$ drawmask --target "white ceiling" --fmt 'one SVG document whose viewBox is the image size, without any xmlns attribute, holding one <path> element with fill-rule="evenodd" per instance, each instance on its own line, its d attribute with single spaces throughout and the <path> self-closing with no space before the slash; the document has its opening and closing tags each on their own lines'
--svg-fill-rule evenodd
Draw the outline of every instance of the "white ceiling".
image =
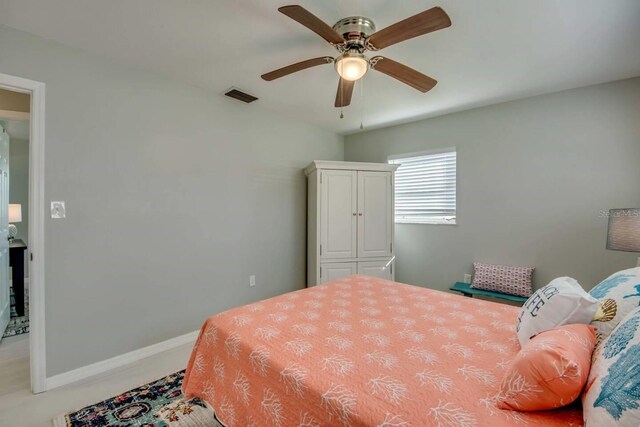
<svg viewBox="0 0 640 427">
<path fill-rule="evenodd" d="M 56 0 L 0 0 L 0 23 L 72 46 L 129 62 L 209 90 L 214 97 L 233 85 L 259 97 L 261 105 L 296 120 L 307 121 L 341 133 L 357 132 L 363 114 L 365 128 L 379 127 L 524 97 L 640 75 L 640 0 L 443 0 L 436 2 L 428 0 L 326 0 L 322 1 L 208 0 L 179 1 L 171 0 Z M 346 109 L 342 121 L 333 105 L 338 77 L 331 65 L 317 67 L 271 82 L 261 81 L 260 74 L 301 60 L 336 53 L 320 37 L 278 12 L 276 7 L 297 2 L 331 25 L 340 18 L 351 15 L 363 15 L 373 19 L 379 29 L 436 5 L 442 6 L 452 19 L 452 27 L 387 48 L 382 54 L 412 67 L 438 80 L 438 85 L 430 92 L 423 94 L 373 70 L 365 76 L 363 98 L 357 85 L 352 106 Z"/>
</svg>

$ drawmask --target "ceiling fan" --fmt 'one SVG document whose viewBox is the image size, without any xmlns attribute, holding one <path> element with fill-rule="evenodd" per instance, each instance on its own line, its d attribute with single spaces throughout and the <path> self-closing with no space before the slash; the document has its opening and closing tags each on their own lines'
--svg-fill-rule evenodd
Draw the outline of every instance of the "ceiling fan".
<svg viewBox="0 0 640 427">
<path fill-rule="evenodd" d="M 436 85 L 437 81 L 407 66 L 382 56 L 367 57 L 364 53 L 368 51 L 377 51 L 400 42 L 451 26 L 451 20 L 444 10 L 439 7 L 434 7 L 396 23 L 376 32 L 375 24 L 371 19 L 360 16 L 354 16 L 341 19 L 332 27 L 299 5 L 291 5 L 278 8 L 280 12 L 315 32 L 337 49 L 340 54 L 335 58 L 327 56 L 310 59 L 287 66 L 262 75 L 262 79 L 269 81 L 309 68 L 320 65 L 334 63 L 336 70 L 340 77 L 334 107 L 344 107 L 350 104 L 355 82 L 366 74 L 369 68 L 379 71 L 424 93 L 430 90 Z"/>
</svg>

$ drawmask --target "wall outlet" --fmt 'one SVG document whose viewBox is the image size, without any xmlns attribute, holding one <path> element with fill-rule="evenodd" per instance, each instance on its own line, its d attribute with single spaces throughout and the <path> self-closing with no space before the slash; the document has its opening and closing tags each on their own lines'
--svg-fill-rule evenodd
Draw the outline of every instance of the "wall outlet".
<svg viewBox="0 0 640 427">
<path fill-rule="evenodd" d="M 470 284 L 472 279 L 472 278 L 471 274 L 465 274 L 464 277 L 464 283 Z"/>
<path fill-rule="evenodd" d="M 65 202 L 63 201 L 52 201 L 51 204 L 51 218 L 54 219 L 62 219 L 66 218 L 66 213 Z"/>
<path fill-rule="evenodd" d="M 254 287 L 256 285 L 255 276 L 256 275 L 250 275 L 249 278 L 249 285 L 250 287 Z"/>
</svg>

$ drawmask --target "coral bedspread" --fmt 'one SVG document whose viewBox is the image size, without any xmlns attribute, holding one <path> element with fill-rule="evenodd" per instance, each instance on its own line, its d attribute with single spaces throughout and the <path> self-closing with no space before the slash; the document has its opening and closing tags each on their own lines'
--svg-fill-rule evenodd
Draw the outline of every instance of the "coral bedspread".
<svg viewBox="0 0 640 427">
<path fill-rule="evenodd" d="M 577 407 L 547 412 L 522 413 L 497 409 L 493 400 L 505 370 L 519 349 L 514 327 L 518 308 L 364 276 L 353 276 L 327 284 L 298 291 L 227 311 L 208 319 L 202 329 L 190 359 L 183 385 L 185 395 L 199 397 L 209 403 L 221 422 L 228 426 L 444 426 L 557 426 L 582 425 L 582 413 Z"/>
</svg>

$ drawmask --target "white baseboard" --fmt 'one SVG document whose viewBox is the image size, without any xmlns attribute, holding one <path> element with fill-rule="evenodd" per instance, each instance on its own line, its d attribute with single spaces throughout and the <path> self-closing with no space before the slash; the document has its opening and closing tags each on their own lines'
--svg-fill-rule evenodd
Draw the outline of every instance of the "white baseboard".
<svg viewBox="0 0 640 427">
<path fill-rule="evenodd" d="M 155 344 L 98 362 L 50 377 L 46 378 L 46 390 L 50 390 L 59 387 L 79 381 L 128 365 L 143 359 L 180 346 L 195 342 L 199 334 L 199 330 L 197 330 L 156 344 Z"/>
</svg>

